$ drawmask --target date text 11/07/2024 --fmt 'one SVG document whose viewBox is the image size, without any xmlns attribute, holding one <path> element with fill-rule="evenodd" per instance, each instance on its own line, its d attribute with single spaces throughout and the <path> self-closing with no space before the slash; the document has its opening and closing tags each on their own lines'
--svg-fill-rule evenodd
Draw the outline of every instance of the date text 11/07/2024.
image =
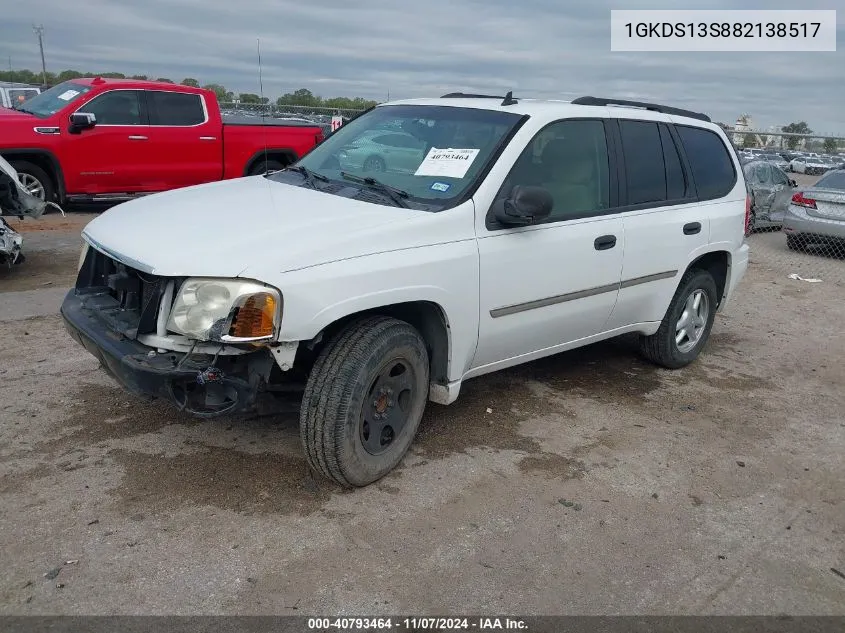
<svg viewBox="0 0 845 633">
<path fill-rule="evenodd" d="M 461 617 L 455 618 L 433 617 L 368 618 L 354 617 L 340 617 L 338 618 L 309 618 L 307 624 L 308 630 L 325 632 L 341 630 L 346 631 L 389 630 L 393 629 L 413 631 L 428 630 L 438 631 L 449 630 L 528 630 L 527 622 L 518 618 L 502 617 L 483 617 L 471 618 Z"/>
</svg>

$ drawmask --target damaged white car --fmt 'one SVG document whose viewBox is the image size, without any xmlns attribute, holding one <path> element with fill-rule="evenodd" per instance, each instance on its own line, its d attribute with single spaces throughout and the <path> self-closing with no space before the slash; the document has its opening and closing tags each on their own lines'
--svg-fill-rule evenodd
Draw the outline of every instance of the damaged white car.
<svg viewBox="0 0 845 633">
<path fill-rule="evenodd" d="M 0 265 L 6 265 L 10 268 L 15 265 L 23 263 L 25 258 L 22 252 L 23 237 L 12 229 L 3 216 L 23 218 L 28 217 L 34 219 L 40 217 L 50 205 L 64 213 L 55 203 L 47 203 L 30 194 L 20 183 L 17 171 L 0 155 Z"/>
<path fill-rule="evenodd" d="M 741 166 L 724 132 L 705 115 L 657 105 L 586 97 L 567 103 L 455 94 L 439 98 L 382 104 L 345 124 L 298 162 L 279 172 L 169 191 L 116 206 L 86 226 L 77 281 L 60 308 L 68 331 L 129 391 L 163 399 L 194 415 L 207 416 L 265 408 L 294 391 L 300 401 L 300 436 L 311 468 L 343 486 L 364 486 L 384 476 L 400 462 L 413 441 L 428 401 L 446 405 L 455 401 L 465 380 L 621 334 L 639 334 L 642 354 L 663 367 L 680 368 L 694 361 L 705 346 L 716 314 L 729 301 L 749 262 L 744 236 L 751 207 Z M 377 134 L 379 143 L 358 143 Z"/>
</svg>

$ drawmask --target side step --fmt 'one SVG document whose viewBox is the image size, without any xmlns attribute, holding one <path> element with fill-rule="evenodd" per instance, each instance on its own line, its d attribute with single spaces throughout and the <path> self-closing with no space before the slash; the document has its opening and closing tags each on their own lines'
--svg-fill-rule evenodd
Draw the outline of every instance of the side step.
<svg viewBox="0 0 845 633">
<path fill-rule="evenodd" d="M 78 195 L 66 195 L 66 201 L 72 203 L 96 203 L 123 202 L 132 200 L 151 194 L 147 193 L 117 193 L 113 194 Z"/>
</svg>

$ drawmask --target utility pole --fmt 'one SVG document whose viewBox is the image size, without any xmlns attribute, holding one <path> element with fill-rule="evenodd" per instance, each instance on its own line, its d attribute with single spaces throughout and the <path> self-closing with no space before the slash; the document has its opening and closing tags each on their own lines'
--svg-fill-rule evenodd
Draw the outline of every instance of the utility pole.
<svg viewBox="0 0 845 633">
<path fill-rule="evenodd" d="M 37 26 L 33 25 L 33 29 L 36 34 L 38 38 L 41 58 L 42 64 L 42 85 L 46 85 L 46 66 L 43 43 L 43 33 L 44 29 L 43 25 Z"/>
</svg>

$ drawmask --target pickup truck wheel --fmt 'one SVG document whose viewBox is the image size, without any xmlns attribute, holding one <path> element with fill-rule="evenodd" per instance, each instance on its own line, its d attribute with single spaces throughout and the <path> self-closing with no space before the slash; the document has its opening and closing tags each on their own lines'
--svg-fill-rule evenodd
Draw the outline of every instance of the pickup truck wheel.
<svg viewBox="0 0 845 633">
<path fill-rule="evenodd" d="M 345 487 L 364 487 L 389 473 L 402 459 L 413 441 L 428 399 L 429 361 L 425 344 L 417 330 L 404 321 L 381 316 L 373 316 L 354 321 L 324 348 L 314 365 L 307 382 L 300 414 L 300 434 L 308 462 L 315 471 Z"/>
<path fill-rule="evenodd" d="M 640 337 L 641 351 L 646 358 L 659 365 L 672 369 L 677 369 L 688 365 L 697 358 L 707 341 L 715 318 L 717 303 L 717 289 L 714 279 L 708 271 L 694 269 L 687 272 L 683 277 L 657 332 L 653 335 Z"/>
<path fill-rule="evenodd" d="M 263 174 L 284 169 L 285 165 L 276 160 L 270 160 L 266 161 L 260 160 L 252 167 L 249 174 L 250 176 L 263 175 Z"/>
<path fill-rule="evenodd" d="M 26 161 L 18 161 L 10 163 L 18 173 L 19 181 L 28 192 L 37 198 L 43 201 L 53 201 L 55 197 L 55 189 L 52 180 L 46 172 L 38 166 Z"/>
</svg>

